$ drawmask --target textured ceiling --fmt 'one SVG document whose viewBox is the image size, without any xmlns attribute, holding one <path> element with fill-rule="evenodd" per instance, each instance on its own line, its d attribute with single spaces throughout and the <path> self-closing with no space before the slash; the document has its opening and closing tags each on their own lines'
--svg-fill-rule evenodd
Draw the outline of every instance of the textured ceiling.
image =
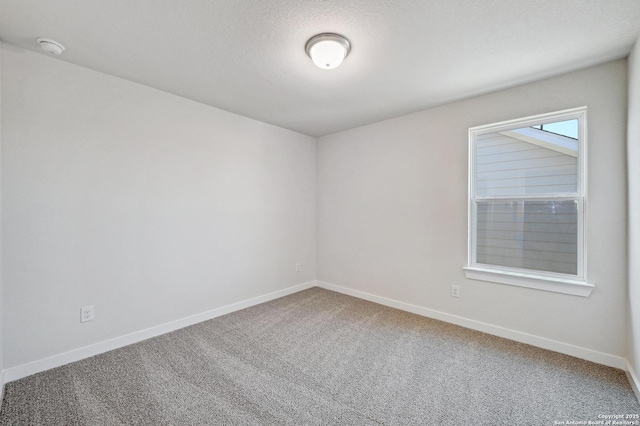
<svg viewBox="0 0 640 426">
<path fill-rule="evenodd" d="M 35 37 L 51 37 L 68 47 L 60 59 L 140 83 L 236 113 L 317 137 L 451 101 L 626 56 L 640 31 L 640 1 L 636 0 L 199 0 L 0 0 L 0 40 L 39 52 Z M 319 32 L 337 32 L 349 38 L 353 50 L 341 67 L 331 71 L 317 69 L 305 54 L 304 45 L 308 39 Z"/>
</svg>

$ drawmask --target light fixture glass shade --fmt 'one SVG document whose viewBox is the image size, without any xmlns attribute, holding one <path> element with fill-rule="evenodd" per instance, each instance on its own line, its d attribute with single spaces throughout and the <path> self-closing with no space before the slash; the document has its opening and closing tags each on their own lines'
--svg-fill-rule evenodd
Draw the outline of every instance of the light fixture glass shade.
<svg viewBox="0 0 640 426">
<path fill-rule="evenodd" d="M 337 34 L 324 33 L 315 36 L 307 42 L 305 50 L 316 66 L 322 69 L 332 69 L 338 67 L 343 61 L 350 51 L 350 44 L 347 39 Z"/>
</svg>

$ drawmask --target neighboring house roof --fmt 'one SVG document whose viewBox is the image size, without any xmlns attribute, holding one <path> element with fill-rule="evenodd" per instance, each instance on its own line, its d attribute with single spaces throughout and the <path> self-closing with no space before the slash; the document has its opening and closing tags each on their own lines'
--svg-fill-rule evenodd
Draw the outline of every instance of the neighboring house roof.
<svg viewBox="0 0 640 426">
<path fill-rule="evenodd" d="M 577 139 L 530 127 L 501 132 L 500 134 L 517 139 L 565 154 L 575 157 L 578 157 L 578 149 L 579 143 Z"/>
</svg>

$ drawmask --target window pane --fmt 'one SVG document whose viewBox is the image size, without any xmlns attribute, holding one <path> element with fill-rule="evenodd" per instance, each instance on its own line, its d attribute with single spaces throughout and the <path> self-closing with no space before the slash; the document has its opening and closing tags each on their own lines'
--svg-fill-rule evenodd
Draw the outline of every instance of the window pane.
<svg viewBox="0 0 640 426">
<path fill-rule="evenodd" d="M 476 142 L 475 173 L 476 174 L 475 191 L 476 196 L 515 196 L 578 192 L 578 152 L 579 142 L 575 139 L 544 130 L 547 126 L 556 128 L 567 127 L 567 123 L 574 123 L 577 133 L 577 119 L 543 125 L 542 129 L 531 126 L 506 131 L 477 135 Z"/>
<path fill-rule="evenodd" d="M 501 201 L 479 202 L 477 208 L 476 251 L 476 263 L 577 275 L 577 203 L 574 199 L 567 201 Z"/>
</svg>

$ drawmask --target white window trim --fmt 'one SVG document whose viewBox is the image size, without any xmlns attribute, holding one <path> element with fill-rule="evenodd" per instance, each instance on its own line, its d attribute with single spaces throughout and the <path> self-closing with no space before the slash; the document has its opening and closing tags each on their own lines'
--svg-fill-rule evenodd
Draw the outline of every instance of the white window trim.
<svg viewBox="0 0 640 426">
<path fill-rule="evenodd" d="M 587 282 L 587 246 L 586 242 L 587 192 L 587 139 L 586 106 L 576 108 L 469 128 L 468 233 L 468 263 L 463 269 L 467 278 L 472 279 L 586 297 L 590 295 L 595 286 Z M 578 271 L 577 275 L 564 274 L 475 263 L 474 258 L 476 231 L 475 214 L 476 200 L 504 199 L 507 197 L 474 197 L 475 177 L 475 141 L 477 136 L 488 133 L 503 132 L 533 125 L 562 121 L 578 118 L 579 128 L 578 172 L 578 184 L 577 193 L 546 195 L 539 197 L 545 199 L 578 199 L 578 233 L 577 252 Z M 510 198 L 514 199 L 524 199 L 539 198 L 535 196 L 524 196 Z"/>
</svg>

